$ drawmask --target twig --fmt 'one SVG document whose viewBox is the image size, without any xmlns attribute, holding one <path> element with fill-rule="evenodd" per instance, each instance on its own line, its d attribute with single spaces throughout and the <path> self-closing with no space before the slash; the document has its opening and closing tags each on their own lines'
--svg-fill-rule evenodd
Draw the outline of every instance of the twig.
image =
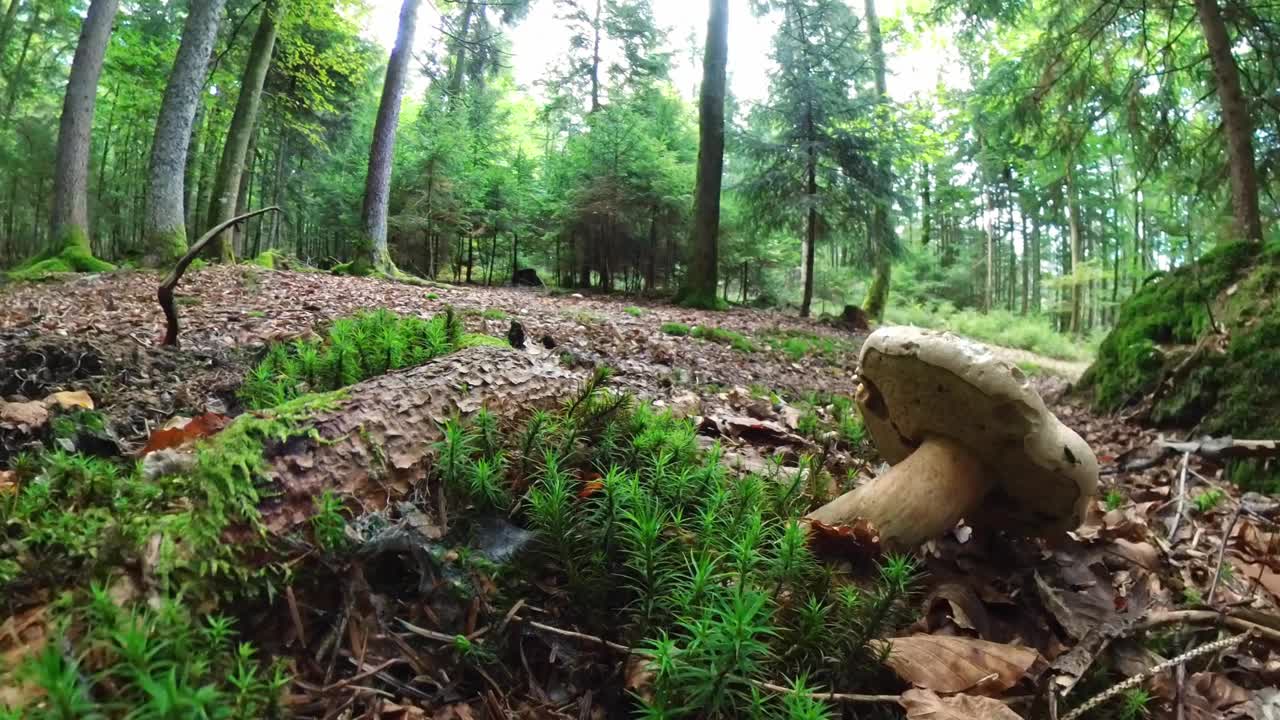
<svg viewBox="0 0 1280 720">
<path fill-rule="evenodd" d="M 300 612 L 292 586 L 286 586 L 285 595 L 291 620 L 300 643 L 304 649 L 308 646 L 305 631 Z"/>
<path fill-rule="evenodd" d="M 1062 716 L 1062 720 L 1075 720 L 1108 700 L 1137 686 L 1146 680 L 1165 670 L 1176 667 L 1198 657 L 1238 645 L 1250 636 L 1250 631 L 1207 644 L 1149 668 L 1115 685 L 1090 699 L 1067 714 Z"/>
<path fill-rule="evenodd" d="M 1280 631 L 1238 615 L 1236 611 L 1225 613 L 1213 610 L 1179 610 L 1157 613 L 1136 624 L 1129 629 L 1136 632 L 1170 624 L 1219 624 L 1239 631 L 1252 633 L 1257 636 L 1275 643 L 1280 643 Z"/>
<path fill-rule="evenodd" d="M 175 287 L 190 264 L 211 240 L 230 227 L 256 216 L 269 212 L 282 212 L 279 207 L 271 206 L 239 215 L 217 224 L 197 240 L 160 284 L 157 293 L 157 298 L 166 318 L 166 333 L 162 344 L 166 346 L 177 346 L 179 328 L 178 317 L 173 294 Z"/>
<path fill-rule="evenodd" d="M 1183 455 L 1177 490 L 1178 495 L 1177 497 L 1176 512 L 1174 520 L 1168 535 L 1169 542 L 1173 542 L 1175 536 L 1183 517 L 1186 493 L 1186 482 L 1189 465 L 1190 451 L 1185 451 Z"/>
<path fill-rule="evenodd" d="M 1243 509 L 1243 504 L 1238 504 L 1228 524 L 1225 532 L 1221 540 L 1210 588 L 1205 600 L 1205 605 L 1212 605 L 1214 594 L 1219 583 L 1227 545 L 1229 544 L 1231 535 Z"/>
</svg>

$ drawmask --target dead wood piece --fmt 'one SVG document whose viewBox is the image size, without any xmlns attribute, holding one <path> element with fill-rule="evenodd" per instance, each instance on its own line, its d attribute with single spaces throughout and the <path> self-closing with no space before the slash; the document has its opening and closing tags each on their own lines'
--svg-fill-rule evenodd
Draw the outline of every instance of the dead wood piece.
<svg viewBox="0 0 1280 720">
<path fill-rule="evenodd" d="M 570 393 L 577 384 L 577 376 L 557 364 L 505 348 L 482 346 L 464 349 L 414 368 L 385 374 L 349 387 L 331 409 L 322 410 L 302 423 L 289 441 L 266 450 L 275 495 L 260 506 L 264 522 L 271 532 L 283 532 L 306 520 L 314 513 L 314 499 L 327 489 L 361 503 L 367 509 L 385 508 L 389 501 L 405 497 L 423 475 L 435 451 L 434 444 L 444 437 L 440 426 L 454 416 L 466 417 L 485 407 L 506 422 L 539 408 L 548 408 Z"/>
<path fill-rule="evenodd" d="M 178 346 L 179 322 L 174 297 L 174 290 L 186 269 L 212 239 L 231 226 L 268 212 L 282 212 L 279 207 L 271 206 L 243 214 L 229 219 L 213 227 L 197 240 L 160 284 L 157 293 L 157 298 L 166 318 L 166 333 L 162 344 L 166 346 Z"/>
</svg>

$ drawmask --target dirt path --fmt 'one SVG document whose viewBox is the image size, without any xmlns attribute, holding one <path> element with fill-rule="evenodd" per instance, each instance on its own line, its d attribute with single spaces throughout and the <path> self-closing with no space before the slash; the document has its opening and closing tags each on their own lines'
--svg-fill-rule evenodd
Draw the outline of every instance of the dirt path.
<svg viewBox="0 0 1280 720">
<path fill-rule="evenodd" d="M 1046 372 L 1060 377 L 1074 384 L 1088 368 L 1090 363 L 1086 361 L 1076 361 L 1057 359 L 1041 355 L 1025 350 L 987 344 L 998 357 L 1021 367 L 1025 370 L 1030 366 L 1036 367 Z"/>
</svg>

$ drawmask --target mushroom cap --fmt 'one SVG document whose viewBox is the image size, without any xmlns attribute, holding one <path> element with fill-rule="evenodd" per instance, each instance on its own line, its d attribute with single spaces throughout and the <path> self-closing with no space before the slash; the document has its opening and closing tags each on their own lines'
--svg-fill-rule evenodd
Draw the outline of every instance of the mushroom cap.
<svg viewBox="0 0 1280 720">
<path fill-rule="evenodd" d="M 1025 374 L 1015 366 L 996 358 L 986 346 L 951 333 L 901 326 L 880 327 L 867 338 L 860 355 L 861 377 L 858 400 L 866 426 L 883 456 L 891 465 L 902 461 L 929 436 L 945 436 L 960 443 L 981 460 L 993 480 L 992 490 L 975 516 L 966 518 L 970 523 L 994 525 L 1025 534 L 1040 535 L 1075 528 L 1083 521 L 1090 498 L 1095 494 L 1098 481 L 1098 459 L 1083 439 L 1049 411 Z"/>
</svg>

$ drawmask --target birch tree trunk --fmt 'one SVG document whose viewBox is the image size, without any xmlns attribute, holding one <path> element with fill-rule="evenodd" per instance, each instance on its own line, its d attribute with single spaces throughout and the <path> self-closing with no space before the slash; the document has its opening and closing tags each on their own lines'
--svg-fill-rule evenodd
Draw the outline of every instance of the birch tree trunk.
<svg viewBox="0 0 1280 720">
<path fill-rule="evenodd" d="M 681 294 L 683 303 L 699 307 L 715 307 L 718 267 L 718 242 L 725 134 L 724 110 L 727 70 L 728 0 L 710 0 L 710 14 L 708 22 L 699 105 L 699 143 L 692 232 L 690 240 L 690 263 Z M 656 204 L 651 210 L 650 242 L 656 242 Z M 651 262 L 645 284 L 653 285 Z"/>
<path fill-rule="evenodd" d="M 396 42 L 389 61 L 373 133 L 362 210 L 362 227 L 364 234 L 356 253 L 354 268 L 361 273 L 373 269 L 383 272 L 393 272 L 393 268 L 387 245 L 387 224 L 392 163 L 399 116 L 413 45 L 417 16 L 421 0 L 403 0 Z"/>
<path fill-rule="evenodd" d="M 184 209 L 187 157 L 193 124 L 225 0 L 190 0 L 181 41 L 167 85 L 157 121 L 151 153 L 146 194 L 146 216 L 144 220 L 144 264 L 154 267 L 170 264 L 186 252 L 187 244 Z"/>
<path fill-rule="evenodd" d="M 51 237 L 59 253 L 78 271 L 98 271 L 109 269 L 110 265 L 94 258 L 90 247 L 87 191 L 90 157 L 90 142 L 98 83 L 119 0 L 92 0 L 83 23 L 70 71 L 60 122 L 54 169 L 54 191 L 51 222 Z"/>
<path fill-rule="evenodd" d="M 207 227 L 213 227 L 235 216 L 238 203 L 239 190 L 249 147 L 260 106 L 262 90 L 273 53 L 279 16 L 284 10 L 284 0 L 274 0 L 265 5 L 250 49 L 235 110 L 228 131 L 212 192 Z M 211 243 L 214 255 L 228 262 L 234 262 L 233 233 L 229 230 L 222 233 Z"/>
</svg>

